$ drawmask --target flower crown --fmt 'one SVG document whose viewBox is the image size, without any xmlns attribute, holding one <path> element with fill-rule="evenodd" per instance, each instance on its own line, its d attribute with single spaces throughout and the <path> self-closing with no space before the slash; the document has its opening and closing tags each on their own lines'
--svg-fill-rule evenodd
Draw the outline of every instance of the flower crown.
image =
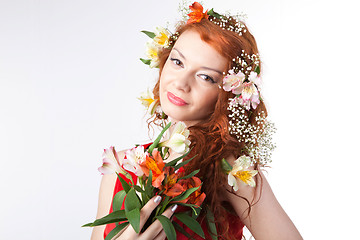
<svg viewBox="0 0 360 240">
<path fill-rule="evenodd" d="M 265 165 L 265 163 L 270 162 L 271 153 L 276 146 L 271 142 L 272 135 L 275 131 L 275 126 L 266 119 L 265 113 L 261 112 L 256 119 L 256 124 L 250 124 L 250 120 L 246 116 L 245 111 L 250 111 L 255 110 L 260 103 L 261 98 L 260 95 L 261 84 L 260 71 L 260 59 L 259 54 L 248 55 L 243 49 L 241 54 L 232 60 L 232 67 L 227 73 L 223 72 L 223 76 L 222 86 L 218 86 L 227 92 L 231 92 L 236 96 L 229 99 L 229 132 L 235 136 L 239 142 L 243 142 L 247 144 L 250 157 Z M 181 6 L 179 10 L 182 12 L 184 23 L 191 24 L 199 22 L 205 18 L 225 30 L 231 31 L 241 36 L 247 31 L 243 21 L 245 14 L 239 14 L 232 16 L 228 13 L 223 15 L 216 12 L 213 9 L 204 11 L 203 7 L 199 2 L 195 2 L 188 7 Z M 151 38 L 147 43 L 147 49 L 146 51 L 147 59 L 140 58 L 141 61 L 153 68 L 159 67 L 159 54 L 162 49 L 167 48 L 172 48 L 179 35 L 178 31 L 172 34 L 168 29 L 161 27 L 157 27 L 155 32 L 141 31 Z M 147 93 L 140 98 L 144 105 L 148 107 L 148 112 L 152 114 L 160 110 L 159 99 L 151 99 L 151 94 Z M 259 132 L 258 126 L 263 126 L 263 131 Z"/>
<path fill-rule="evenodd" d="M 259 64 L 260 62 L 258 54 L 250 56 L 243 50 L 241 55 L 233 59 L 232 64 L 234 66 L 223 79 L 223 89 L 226 91 L 232 91 L 237 97 L 232 101 L 237 101 L 249 111 L 251 106 L 254 110 L 259 103 L 259 90 L 261 81 L 259 77 L 260 71 Z M 232 31 L 240 35 L 246 32 L 246 28 L 241 19 L 243 15 L 230 16 L 230 14 L 222 15 L 214 11 L 213 9 L 204 11 L 203 5 L 195 1 L 189 8 L 180 8 L 184 15 L 184 19 L 188 25 L 189 24 L 200 22 L 203 19 L 207 19 L 217 25 L 226 30 Z M 170 31 L 162 27 L 157 27 L 155 32 L 141 31 L 151 38 L 147 43 L 147 47 L 146 54 L 148 59 L 139 58 L 142 62 L 148 65 L 152 68 L 159 66 L 159 52 L 164 48 L 172 48 L 180 33 L 171 34 Z"/>
</svg>

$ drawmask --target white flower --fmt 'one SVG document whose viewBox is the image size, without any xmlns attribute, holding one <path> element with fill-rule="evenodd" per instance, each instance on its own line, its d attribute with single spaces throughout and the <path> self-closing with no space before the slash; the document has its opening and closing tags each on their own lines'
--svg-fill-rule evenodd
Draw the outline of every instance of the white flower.
<svg viewBox="0 0 360 240">
<path fill-rule="evenodd" d="M 182 122 L 178 122 L 174 127 L 174 128 L 169 138 L 158 145 L 161 147 L 168 147 L 174 151 L 181 154 L 188 152 L 189 148 L 190 143 L 191 144 L 190 140 L 187 139 L 189 135 L 189 131 L 186 127 L 186 125 Z"/>
<path fill-rule="evenodd" d="M 257 170 L 249 170 L 250 165 L 251 161 L 250 162 L 250 157 L 246 156 L 241 156 L 236 160 L 232 170 L 230 172 L 228 176 L 228 184 L 233 187 L 234 191 L 237 191 L 239 188 L 237 179 L 241 180 L 244 184 L 245 184 L 255 188 L 256 184 L 253 178 L 258 172 Z"/>
<path fill-rule="evenodd" d="M 245 78 L 245 76 L 240 70 L 236 75 L 233 70 L 229 70 L 229 74 L 223 78 L 223 89 L 226 91 L 232 91 L 232 93 L 236 94 L 240 94 L 242 85 Z"/>
<path fill-rule="evenodd" d="M 159 99 L 155 99 L 153 94 L 149 89 L 145 92 L 141 93 L 141 96 L 138 98 L 141 102 L 147 109 L 147 112 L 151 115 L 153 115 L 156 111 L 156 110 L 159 106 Z"/>
<path fill-rule="evenodd" d="M 249 76 L 248 79 L 249 81 L 254 83 L 259 91 L 261 91 L 262 84 L 262 80 L 261 79 L 256 72 L 252 71 Z"/>
<path fill-rule="evenodd" d="M 168 47 L 169 43 L 169 40 L 170 32 L 164 28 L 159 26 L 160 27 L 156 27 L 155 34 L 156 35 L 153 40 L 156 44 L 162 47 Z"/>
<path fill-rule="evenodd" d="M 256 72 L 251 72 L 248 78 L 249 82 L 243 82 L 243 83 L 239 89 L 239 91 L 241 94 L 240 98 L 239 96 L 239 101 L 240 105 L 244 106 L 247 110 L 250 110 L 250 105 L 253 109 L 257 109 L 256 108 L 260 102 L 259 95 L 259 90 L 261 86 L 261 79 Z"/>
<path fill-rule="evenodd" d="M 146 45 L 147 46 L 146 51 L 146 56 L 151 60 L 150 67 L 153 68 L 158 67 L 159 63 L 159 57 L 158 55 L 160 46 L 154 42 L 152 38 L 151 40 L 148 41 Z"/>
<path fill-rule="evenodd" d="M 140 166 L 140 164 L 144 161 L 145 161 L 147 154 L 148 153 L 144 152 L 144 148 L 143 146 L 139 146 L 137 147 L 126 151 L 126 157 L 123 161 L 123 168 L 127 170 L 134 173 L 135 175 L 139 177 L 144 175 L 144 174 Z"/>
<path fill-rule="evenodd" d="M 239 103 L 243 106 L 248 110 L 250 110 L 250 104 L 254 110 L 256 108 L 260 102 L 259 95 L 259 93 L 257 89 L 254 84 L 255 83 L 250 82 L 246 82 L 242 84 L 241 91 L 242 91 L 240 96 L 238 98 Z"/>
</svg>

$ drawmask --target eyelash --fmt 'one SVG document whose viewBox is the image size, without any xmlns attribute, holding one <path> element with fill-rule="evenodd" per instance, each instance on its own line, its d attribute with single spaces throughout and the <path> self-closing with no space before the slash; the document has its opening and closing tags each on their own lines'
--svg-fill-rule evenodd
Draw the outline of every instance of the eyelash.
<svg viewBox="0 0 360 240">
<path fill-rule="evenodd" d="M 212 83 L 216 83 L 213 78 L 205 74 L 199 74 L 199 76 L 205 76 L 205 78 L 202 78 L 206 81 L 210 81 Z M 181 61 L 178 59 L 174 58 L 170 58 L 170 59 L 174 64 L 178 66 L 182 66 L 183 65 Z M 205 79 L 206 78 L 208 79 Z"/>
<path fill-rule="evenodd" d="M 176 65 L 178 66 L 182 66 L 182 62 L 178 59 L 174 58 L 169 59 Z"/>
<path fill-rule="evenodd" d="M 210 81 L 212 83 L 216 83 L 213 78 L 205 74 L 200 74 L 200 76 L 205 76 L 207 79 L 202 78 L 206 81 Z"/>
</svg>

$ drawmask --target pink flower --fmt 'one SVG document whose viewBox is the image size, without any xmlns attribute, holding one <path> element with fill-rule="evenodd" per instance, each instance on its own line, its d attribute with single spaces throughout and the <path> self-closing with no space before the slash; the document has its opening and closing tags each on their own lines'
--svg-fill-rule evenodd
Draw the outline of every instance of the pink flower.
<svg viewBox="0 0 360 240">
<path fill-rule="evenodd" d="M 249 81 L 254 83 L 259 91 L 261 91 L 262 81 L 261 79 L 256 72 L 251 72 L 248 78 Z"/>
<path fill-rule="evenodd" d="M 144 151 L 144 146 L 139 146 L 137 147 L 126 151 L 126 157 L 123 161 L 123 168 L 127 170 L 134 173 L 135 175 L 139 177 L 144 175 L 144 173 L 141 168 L 140 165 L 142 162 L 146 160 L 146 156 L 149 154 Z"/>
<path fill-rule="evenodd" d="M 120 173 L 125 175 L 129 174 L 121 167 L 121 162 L 119 158 L 118 154 L 113 146 L 112 146 L 108 149 L 104 149 L 103 158 L 103 165 L 97 169 L 104 175 L 105 174 Z"/>
<path fill-rule="evenodd" d="M 256 108 L 260 102 L 259 97 L 257 90 L 256 89 L 256 93 L 253 94 L 249 97 L 251 98 L 244 99 L 242 94 L 237 99 L 240 105 L 244 106 L 247 110 L 250 110 L 250 105 L 253 109 L 257 109 Z"/>
<path fill-rule="evenodd" d="M 241 89 L 243 82 L 245 79 L 245 75 L 240 71 L 236 74 L 231 70 L 230 70 L 228 75 L 224 77 L 223 82 L 223 89 L 226 91 L 233 91 L 231 92 L 235 94 L 239 94 L 241 93 Z"/>
<path fill-rule="evenodd" d="M 237 102 L 248 110 L 252 107 L 254 110 L 260 102 L 259 95 L 259 89 L 261 84 L 261 80 L 256 72 L 251 72 L 246 81 L 245 78 L 247 77 L 241 72 L 234 74 L 234 70 L 230 70 L 228 75 L 224 77 L 223 82 L 223 89 L 226 91 L 231 91 L 235 94 L 241 96 L 234 98 L 232 104 L 234 104 Z"/>
</svg>

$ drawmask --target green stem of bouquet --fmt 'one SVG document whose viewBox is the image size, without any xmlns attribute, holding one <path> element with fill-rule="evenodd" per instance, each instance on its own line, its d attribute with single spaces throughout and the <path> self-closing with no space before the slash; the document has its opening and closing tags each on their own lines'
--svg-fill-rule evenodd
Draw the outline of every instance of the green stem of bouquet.
<svg viewBox="0 0 360 240">
<path fill-rule="evenodd" d="M 170 148 L 166 147 L 164 149 L 163 155 L 163 159 L 166 160 L 167 158 L 166 159 L 166 154 L 167 154 L 169 149 Z"/>
<path fill-rule="evenodd" d="M 128 177 L 129 181 L 130 179 L 131 185 L 135 185 L 134 184 L 132 177 L 129 173 L 125 172 L 126 173 L 121 173 L 126 176 L 127 179 Z"/>
<path fill-rule="evenodd" d="M 155 217 L 156 216 L 161 215 L 165 210 L 167 206 L 170 201 L 170 197 L 168 196 L 166 196 L 162 204 L 161 208 L 157 208 L 156 211 Z"/>
</svg>

